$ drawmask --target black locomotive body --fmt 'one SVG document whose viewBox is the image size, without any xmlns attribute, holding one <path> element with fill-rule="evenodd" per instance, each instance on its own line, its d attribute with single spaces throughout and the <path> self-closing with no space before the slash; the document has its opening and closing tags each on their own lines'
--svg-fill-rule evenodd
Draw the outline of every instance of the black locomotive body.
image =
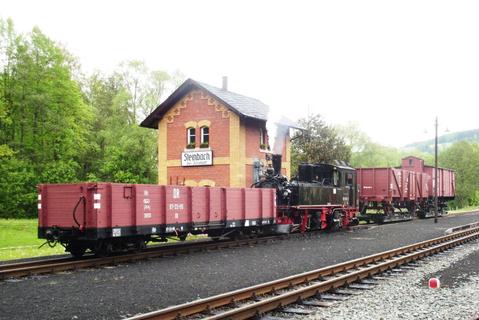
<svg viewBox="0 0 479 320">
<path fill-rule="evenodd" d="M 297 204 L 311 205 L 318 204 L 340 204 L 352 207 L 357 206 L 357 199 L 356 176 L 355 169 L 345 165 L 319 164 L 301 164 L 298 171 L 298 175 L 296 179 L 292 180 L 292 184 L 296 186 L 297 191 L 293 193 L 295 196 L 292 201 Z"/>
<path fill-rule="evenodd" d="M 356 215 L 358 204 L 358 198 L 356 178 L 356 170 L 345 163 L 339 162 L 332 164 L 303 164 L 299 165 L 297 176 L 288 181 L 286 177 L 276 173 L 275 155 L 273 159 L 273 169 L 268 171 L 259 182 L 253 186 L 258 187 L 277 188 L 277 222 L 292 225 L 303 231 L 314 229 L 325 229 L 336 230 L 347 226 L 356 225 L 358 221 Z"/>
</svg>

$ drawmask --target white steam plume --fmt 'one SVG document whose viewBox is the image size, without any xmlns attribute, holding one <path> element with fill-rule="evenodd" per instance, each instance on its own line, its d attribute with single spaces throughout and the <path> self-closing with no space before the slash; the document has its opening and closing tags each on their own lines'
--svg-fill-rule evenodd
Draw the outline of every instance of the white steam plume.
<svg viewBox="0 0 479 320">
<path fill-rule="evenodd" d="M 289 127 L 284 125 L 277 125 L 283 123 L 287 123 L 291 122 L 280 115 L 274 114 L 270 115 L 266 125 L 268 134 L 268 142 L 270 146 L 271 150 L 274 154 L 282 154 L 282 150 L 284 146 L 285 140 L 285 136 L 289 131 Z"/>
</svg>

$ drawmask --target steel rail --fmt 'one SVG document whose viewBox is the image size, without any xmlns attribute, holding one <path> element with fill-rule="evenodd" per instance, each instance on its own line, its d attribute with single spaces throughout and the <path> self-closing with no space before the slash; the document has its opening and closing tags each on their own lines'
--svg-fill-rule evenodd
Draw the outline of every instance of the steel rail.
<svg viewBox="0 0 479 320">
<path fill-rule="evenodd" d="M 276 293 L 280 290 L 293 288 L 299 285 L 306 285 L 305 287 L 243 306 L 223 313 L 208 317 L 208 319 L 243 319 L 267 312 L 308 297 L 340 287 L 394 267 L 425 255 L 431 252 L 436 252 L 473 239 L 479 238 L 479 227 L 409 245 L 345 262 L 315 270 L 257 285 L 171 307 L 135 316 L 129 319 L 133 320 L 146 319 L 176 319 L 202 313 L 207 313 L 213 309 L 235 305 L 263 295 Z M 332 276 L 347 272 L 347 274 L 326 280 L 322 277 Z M 317 283 L 309 285 L 312 281 Z"/>
<path fill-rule="evenodd" d="M 0 264 L 0 272 L 13 269 L 38 265 L 40 263 L 44 264 L 65 262 L 75 260 L 77 259 L 71 256 L 66 256 L 68 257 L 40 257 L 36 260 L 31 260 L 18 262 L 7 262 Z M 87 256 L 82 259 L 90 258 Z"/>
<path fill-rule="evenodd" d="M 11 278 L 72 270 L 91 267 L 96 267 L 136 261 L 159 257 L 216 249 L 235 247 L 246 245 L 265 243 L 271 240 L 278 240 L 284 238 L 284 235 L 280 236 L 272 236 L 247 239 L 215 241 L 208 240 L 204 241 L 193 241 L 190 243 L 185 243 L 151 247 L 141 252 L 104 257 L 88 256 L 78 259 L 69 257 L 65 258 L 54 258 L 0 265 L 0 280 Z"/>
<path fill-rule="evenodd" d="M 98 257 L 93 254 L 88 254 L 80 258 L 76 258 L 70 255 L 66 256 L 55 257 L 47 256 L 40 257 L 36 257 L 37 260 L 19 261 L 7 262 L 0 264 L 0 272 L 11 269 L 15 269 L 33 266 L 38 266 L 41 264 L 48 264 L 66 262 L 82 260 L 90 259 Z M 177 247 L 191 246 L 192 244 L 196 245 L 200 243 L 209 243 L 211 240 L 196 240 L 192 241 L 182 242 L 149 246 L 142 251 L 147 251 L 162 250 L 166 248 Z"/>
</svg>

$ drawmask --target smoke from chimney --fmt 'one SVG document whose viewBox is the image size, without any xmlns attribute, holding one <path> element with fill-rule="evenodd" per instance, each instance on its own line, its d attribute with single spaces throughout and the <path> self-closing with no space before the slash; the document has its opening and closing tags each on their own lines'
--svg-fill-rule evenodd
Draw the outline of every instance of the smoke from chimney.
<svg viewBox="0 0 479 320">
<path fill-rule="evenodd" d="M 286 135 L 289 135 L 289 127 L 284 125 L 279 125 L 279 123 L 285 122 L 280 120 L 284 117 L 274 114 L 270 114 L 267 123 L 267 129 L 268 133 L 269 143 L 271 150 L 274 154 L 281 154 L 285 143 Z"/>
<path fill-rule="evenodd" d="M 269 144 L 271 151 L 275 154 L 282 154 L 283 148 L 285 141 L 285 136 L 289 134 L 289 127 L 281 124 L 285 122 L 280 120 L 284 117 L 274 114 L 270 114 L 266 123 L 266 128 L 268 131 Z"/>
<path fill-rule="evenodd" d="M 275 154 L 282 154 L 282 152 L 286 139 L 286 138 L 289 134 L 289 127 L 281 125 L 277 126 L 276 134 L 274 142 L 273 151 Z"/>
<path fill-rule="evenodd" d="M 228 89 L 228 78 L 227 76 L 223 76 L 222 81 L 222 90 L 227 91 Z"/>
</svg>

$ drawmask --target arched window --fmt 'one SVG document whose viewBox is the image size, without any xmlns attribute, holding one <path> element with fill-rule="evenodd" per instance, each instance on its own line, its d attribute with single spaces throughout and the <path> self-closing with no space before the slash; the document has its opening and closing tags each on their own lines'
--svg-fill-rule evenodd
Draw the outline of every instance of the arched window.
<svg viewBox="0 0 479 320">
<path fill-rule="evenodd" d="M 187 128 L 187 148 L 195 148 L 196 146 L 196 137 L 195 128 L 189 127 L 191 128 Z"/>
<path fill-rule="evenodd" d="M 209 127 L 205 126 L 204 126 L 200 128 L 201 136 L 201 143 L 200 147 L 209 147 Z"/>
</svg>

